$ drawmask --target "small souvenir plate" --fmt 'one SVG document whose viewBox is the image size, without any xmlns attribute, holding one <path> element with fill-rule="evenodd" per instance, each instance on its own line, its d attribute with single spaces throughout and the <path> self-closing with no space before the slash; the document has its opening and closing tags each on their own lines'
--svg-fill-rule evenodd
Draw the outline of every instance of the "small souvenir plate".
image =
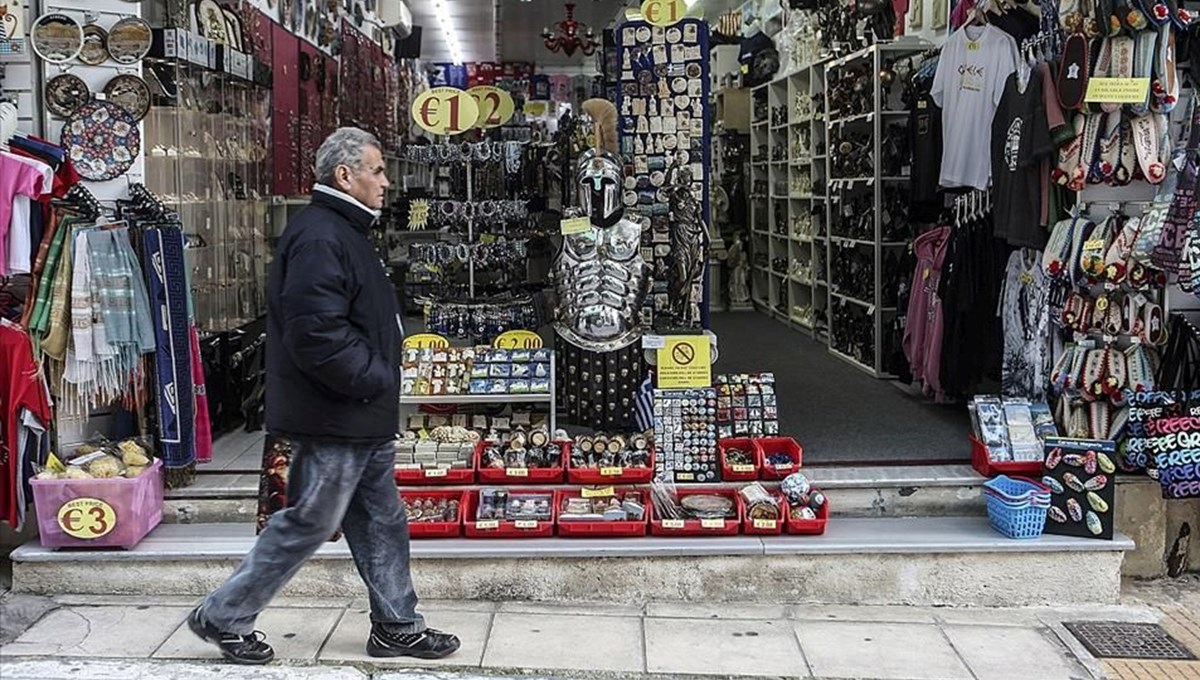
<svg viewBox="0 0 1200 680">
<path fill-rule="evenodd" d="M 650 41 L 651 37 L 651 29 L 647 26 L 643 26 L 636 29 L 636 40 L 640 43 L 646 43 Z"/>
<path fill-rule="evenodd" d="M 223 44 L 228 42 L 226 23 L 226 17 L 220 5 L 214 0 L 201 0 L 195 5 L 196 24 L 200 35 L 213 41 Z"/>
<path fill-rule="evenodd" d="M 137 63 L 149 53 L 152 43 L 152 30 L 149 24 L 141 18 L 133 17 L 127 17 L 119 21 L 110 28 L 108 39 L 108 48 L 111 59 L 123 65 L 129 65 Z"/>
<path fill-rule="evenodd" d="M 84 36 L 82 25 L 71 16 L 59 13 L 47 13 L 38 18 L 30 30 L 31 43 L 35 53 L 47 63 L 62 64 L 78 58 L 83 46 Z"/>
<path fill-rule="evenodd" d="M 701 77 L 702 73 L 701 65 L 697 63 L 690 63 L 686 65 L 686 76 L 692 79 L 697 79 Z"/>
<path fill-rule="evenodd" d="M 83 35 L 83 44 L 78 57 L 79 61 L 87 65 L 96 66 L 104 63 L 109 57 L 107 44 L 108 34 L 104 28 L 96 24 L 88 24 L 82 27 Z"/>
<path fill-rule="evenodd" d="M 673 44 L 678 43 L 682 40 L 682 31 L 677 27 L 670 27 L 666 33 L 666 41 Z"/>
<path fill-rule="evenodd" d="M 678 141 L 676 135 L 668 135 L 663 137 L 663 146 L 664 150 L 669 151 L 674 151 L 677 147 Z"/>
<path fill-rule="evenodd" d="M 681 109 L 689 107 L 691 104 L 691 98 L 685 93 L 683 94 L 677 94 L 674 98 L 674 103 L 676 107 Z M 686 86 L 686 80 L 685 82 L 685 88 Z"/>
<path fill-rule="evenodd" d="M 243 27 L 241 19 L 231 8 L 222 8 L 225 18 L 226 33 L 227 43 L 229 47 L 240 52 L 245 52 L 243 36 Z"/>
<path fill-rule="evenodd" d="M 673 92 L 677 94 L 686 93 L 688 89 L 688 80 L 682 77 L 678 77 L 671 81 L 671 88 Z"/>
<path fill-rule="evenodd" d="M 140 77 L 130 74 L 120 74 L 109 80 L 104 89 L 105 95 L 107 100 L 120 106 L 130 113 L 136 121 L 140 121 L 145 117 L 149 110 L 151 103 L 151 94 L 147 83 Z"/>
<path fill-rule="evenodd" d="M 133 164 L 141 152 L 141 138 L 137 123 L 125 109 L 111 102 L 92 100 L 74 112 L 63 127 L 61 143 L 79 175 L 84 179 L 92 181 L 107 181 L 123 175 Z"/>
<path fill-rule="evenodd" d="M 63 73 L 50 79 L 45 86 L 45 102 L 48 110 L 52 115 L 62 118 L 67 118 L 93 98 L 87 83 L 79 77 L 70 73 Z"/>
</svg>

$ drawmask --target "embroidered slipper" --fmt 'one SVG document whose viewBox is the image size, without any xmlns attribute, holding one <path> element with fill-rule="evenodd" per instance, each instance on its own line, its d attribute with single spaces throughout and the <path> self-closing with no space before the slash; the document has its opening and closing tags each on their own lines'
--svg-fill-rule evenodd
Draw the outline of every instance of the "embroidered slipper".
<svg viewBox="0 0 1200 680">
<path fill-rule="evenodd" d="M 1110 245 L 1113 236 L 1115 216 L 1111 215 L 1095 228 L 1084 243 L 1080 251 L 1080 269 L 1092 284 L 1104 276 L 1105 264 L 1104 256 Z"/>
<path fill-rule="evenodd" d="M 1120 19 L 1122 27 L 1125 31 L 1131 34 L 1147 29 L 1151 25 L 1149 21 L 1135 1 L 1131 0 L 1128 2 L 1121 0 Z"/>
<path fill-rule="evenodd" d="M 1111 36 L 1117 34 L 1120 28 L 1120 24 L 1117 20 L 1115 30 L 1113 26 L 1113 20 L 1115 5 L 1114 0 L 1097 0 L 1095 16 L 1103 35 Z"/>
<path fill-rule="evenodd" d="M 1132 183 L 1139 167 L 1133 141 L 1132 125 L 1129 119 L 1122 115 L 1119 128 L 1118 161 L 1113 177 L 1113 186 L 1126 186 Z"/>
<path fill-rule="evenodd" d="M 1123 298 L 1115 296 L 1110 296 L 1108 300 L 1109 304 L 1106 313 L 1104 325 L 1102 330 L 1105 335 L 1112 337 L 1120 335 L 1123 324 Z"/>
<path fill-rule="evenodd" d="M 1092 401 L 1104 396 L 1104 382 L 1106 370 L 1106 351 L 1102 349 L 1088 350 L 1081 387 L 1085 399 Z"/>
<path fill-rule="evenodd" d="M 1112 422 L 1111 407 L 1107 402 L 1101 401 L 1097 401 L 1088 405 L 1087 416 L 1089 438 L 1096 439 L 1107 436 Z"/>
<path fill-rule="evenodd" d="M 1069 218 L 1057 222 L 1052 229 L 1046 246 L 1043 252 L 1042 261 L 1043 269 L 1051 278 L 1059 278 L 1065 268 L 1065 254 L 1071 241 L 1071 236 L 1076 218 Z"/>
<path fill-rule="evenodd" d="M 1105 382 L 1105 392 L 1111 402 L 1118 406 L 1124 403 L 1122 396 L 1127 379 L 1127 367 L 1125 356 L 1120 350 L 1111 347 L 1106 350 L 1108 357 L 1108 375 Z"/>
<path fill-rule="evenodd" d="M 1090 238 L 1096 227 L 1095 223 L 1083 218 L 1073 231 L 1067 266 L 1068 277 L 1073 281 L 1078 280 L 1081 274 L 1087 275 L 1082 271 L 1081 264 L 1082 252 L 1084 245 Z"/>
<path fill-rule="evenodd" d="M 1126 354 L 1128 373 L 1127 381 L 1130 390 L 1141 393 L 1155 390 L 1154 371 L 1149 359 L 1146 348 L 1141 342 L 1140 338 L 1135 337 L 1132 344 L 1126 349 Z"/>
<path fill-rule="evenodd" d="M 1073 123 L 1074 134 L 1068 143 L 1059 150 L 1059 158 L 1057 166 L 1052 173 L 1052 177 L 1056 184 L 1070 188 L 1077 192 L 1080 188 L 1073 188 L 1079 172 L 1079 181 L 1082 182 L 1081 167 L 1081 154 L 1083 146 L 1085 125 L 1087 118 L 1083 113 L 1078 113 L 1074 116 Z"/>
<path fill-rule="evenodd" d="M 1155 27 L 1161 26 L 1171 21 L 1171 10 L 1165 0 L 1136 0 L 1137 5 L 1143 14 L 1149 21 Z"/>
<path fill-rule="evenodd" d="M 1071 382 L 1071 376 L 1070 369 L 1073 364 L 1075 355 L 1079 348 L 1072 343 L 1065 346 L 1061 355 L 1058 359 L 1053 368 L 1051 374 L 1051 383 L 1054 387 L 1056 392 L 1061 392 L 1069 386 Z"/>
<path fill-rule="evenodd" d="M 1085 348 L 1079 347 L 1073 357 L 1070 371 L 1068 388 L 1082 389 L 1083 385 L 1084 373 L 1088 352 Z"/>
<path fill-rule="evenodd" d="M 1111 77 L 1128 78 L 1133 76 L 1135 65 L 1135 39 L 1129 36 L 1118 35 L 1109 38 L 1105 41 L 1107 45 L 1105 49 L 1108 53 L 1107 73 Z M 1109 113 L 1121 109 L 1121 103 L 1103 103 L 1100 108 L 1105 112 Z"/>
<path fill-rule="evenodd" d="M 1123 437 L 1123 434 L 1128 422 L 1130 412 L 1128 408 L 1120 408 L 1114 416 L 1106 439 L 1116 441 Z M 1127 403 L 1129 392 L 1124 390 L 1120 404 L 1114 404 L 1121 407 Z"/>
<path fill-rule="evenodd" d="M 1100 180 L 1096 183 L 1113 184 L 1117 166 L 1119 162 L 1120 146 L 1120 131 L 1121 115 L 1117 109 L 1111 113 L 1101 114 L 1105 117 L 1104 132 L 1099 141 L 1098 164 L 1095 169 Z M 1090 182 L 1093 177 L 1089 177 Z"/>
<path fill-rule="evenodd" d="M 1121 335 L 1131 336 L 1135 335 L 1134 330 L 1137 320 L 1137 310 L 1134 297 L 1133 295 L 1125 295 L 1121 302 L 1122 315 L 1122 322 L 1120 332 Z"/>
<path fill-rule="evenodd" d="M 1151 30 L 1143 30 L 1136 34 L 1135 43 L 1134 70 L 1132 75 L 1136 78 L 1152 78 L 1156 53 L 1157 31 Z M 1149 112 L 1152 95 L 1148 87 L 1146 97 L 1142 103 L 1128 105 L 1128 109 L 1133 115 L 1138 116 L 1144 115 Z"/>
<path fill-rule="evenodd" d="M 1088 41 L 1082 33 L 1074 33 L 1066 41 L 1056 83 L 1058 88 L 1059 102 L 1065 110 L 1078 110 L 1083 107 L 1086 94 L 1090 59 Z"/>
<path fill-rule="evenodd" d="M 1163 114 L 1170 113 L 1175 107 L 1178 101 L 1179 91 L 1179 82 L 1175 57 L 1175 34 L 1170 25 L 1166 25 L 1159 28 L 1154 73 L 1151 85 L 1152 96 L 1150 106 L 1152 111 Z"/>
<path fill-rule="evenodd" d="M 1146 180 L 1152 184 L 1159 184 L 1165 179 L 1167 171 L 1165 164 L 1161 162 L 1160 157 L 1159 140 L 1160 136 L 1154 115 L 1144 115 L 1133 119 L 1131 123 L 1134 149 L 1138 160 L 1138 164 Z"/>
<path fill-rule="evenodd" d="M 1197 15 L 1179 5 L 1178 0 L 1165 0 L 1170 10 L 1170 20 L 1173 25 L 1181 31 L 1187 30 L 1189 26 L 1197 20 Z"/>
<path fill-rule="evenodd" d="M 1165 345 L 1167 340 L 1167 330 L 1165 326 L 1162 307 L 1155 303 L 1148 301 L 1143 310 L 1143 325 L 1141 336 L 1144 343 L 1159 346 Z"/>
<path fill-rule="evenodd" d="M 1103 174 L 1101 166 L 1102 161 L 1101 154 L 1101 131 L 1106 115 L 1097 113 L 1090 113 L 1084 128 L 1083 144 L 1081 151 L 1081 157 L 1080 170 L 1086 178 L 1086 184 L 1100 184 L 1103 180 Z"/>
</svg>

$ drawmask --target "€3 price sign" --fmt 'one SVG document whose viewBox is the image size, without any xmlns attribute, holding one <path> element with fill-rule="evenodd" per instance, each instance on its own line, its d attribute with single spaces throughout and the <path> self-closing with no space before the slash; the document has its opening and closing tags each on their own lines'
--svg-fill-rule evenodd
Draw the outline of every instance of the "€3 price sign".
<svg viewBox="0 0 1200 680">
<path fill-rule="evenodd" d="M 62 505 L 57 514 L 57 520 L 61 529 L 70 536 L 82 539 L 95 539 L 107 535 L 115 528 L 117 521 L 116 513 L 110 505 L 102 500 L 91 498 L 77 498 Z"/>
<path fill-rule="evenodd" d="M 435 87 L 419 95 L 413 103 L 411 110 L 411 115 L 415 123 L 424 130 L 437 135 L 455 135 L 475 127 L 481 111 L 474 96 L 465 91 L 450 87 Z"/>
<path fill-rule="evenodd" d="M 515 102 L 509 93 L 499 88 L 492 86 L 477 86 L 466 91 L 475 99 L 479 112 L 475 127 L 487 129 L 502 126 L 511 119 L 515 112 Z"/>
<path fill-rule="evenodd" d="M 687 12 L 687 6 L 683 0 L 646 0 L 641 5 L 641 15 L 646 22 L 656 26 L 666 27 L 681 21 Z"/>
</svg>

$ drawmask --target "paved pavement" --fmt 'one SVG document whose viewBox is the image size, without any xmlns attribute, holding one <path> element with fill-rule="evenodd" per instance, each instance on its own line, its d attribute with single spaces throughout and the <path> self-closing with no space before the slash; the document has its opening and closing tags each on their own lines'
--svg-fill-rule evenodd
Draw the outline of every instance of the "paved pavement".
<svg viewBox="0 0 1200 680">
<path fill-rule="evenodd" d="M 510 603 L 430 601 L 421 606 L 432 626 L 457 633 L 464 641 L 459 653 L 443 661 L 379 660 L 366 656 L 363 645 L 369 625 L 366 601 L 280 599 L 260 617 L 259 624 L 281 660 L 261 670 L 219 665 L 216 650 L 194 638 L 183 623 L 194 598 L 79 596 L 40 598 L 10 593 L 0 601 L 0 662 L 5 680 L 58 679 L 131 680 L 166 678 L 182 680 L 307 680 L 311 678 L 398 680 L 467 680 L 486 677 L 589 678 L 793 677 L 928 680 L 1083 680 L 1110 677 L 1200 677 L 1196 675 L 1141 675 L 1130 667 L 1096 662 L 1061 624 L 1076 620 L 1165 621 L 1161 593 L 1144 593 L 1124 606 L 1062 609 L 970 609 L 909 607 L 755 606 L 653 603 L 647 605 Z M 1187 612 L 1200 597 L 1200 587 L 1168 604 Z M 1177 666 L 1172 673 L 1191 673 L 1189 667 Z"/>
</svg>

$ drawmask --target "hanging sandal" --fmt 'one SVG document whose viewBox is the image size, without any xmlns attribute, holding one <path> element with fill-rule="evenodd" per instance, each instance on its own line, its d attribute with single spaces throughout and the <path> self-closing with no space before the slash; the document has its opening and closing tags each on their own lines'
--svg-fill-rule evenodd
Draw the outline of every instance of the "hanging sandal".
<svg viewBox="0 0 1200 680">
<path fill-rule="evenodd" d="M 1107 351 L 1108 373 L 1105 383 L 1105 392 L 1111 403 L 1117 406 L 1124 405 L 1124 391 L 1127 381 L 1127 366 L 1124 353 L 1119 350 L 1111 347 Z"/>
<path fill-rule="evenodd" d="M 1133 145 L 1138 161 L 1139 166 L 1146 180 L 1152 184 L 1159 184 L 1165 179 L 1167 168 L 1160 158 L 1159 140 L 1160 136 L 1155 116 L 1152 113 L 1134 118 L 1131 122 Z"/>
<path fill-rule="evenodd" d="M 1063 56 L 1056 81 L 1060 103 L 1065 110 L 1078 110 L 1083 107 L 1087 89 L 1087 83 L 1090 76 L 1088 40 L 1082 33 L 1073 33 L 1066 41 L 1063 50 Z"/>
<path fill-rule="evenodd" d="M 1147 302 L 1142 311 L 1142 326 L 1139 333 L 1143 343 L 1156 346 L 1166 345 L 1167 333 L 1162 307 L 1154 302 Z"/>
<path fill-rule="evenodd" d="M 1112 418 L 1111 407 L 1106 401 L 1097 401 L 1088 405 L 1087 412 L 1088 433 L 1087 437 L 1093 439 L 1099 439 L 1107 436 L 1111 426 Z"/>
<path fill-rule="evenodd" d="M 1150 106 L 1152 111 L 1163 114 L 1170 113 L 1175 107 L 1178 101 L 1179 91 L 1179 81 L 1175 57 L 1175 34 L 1169 24 L 1159 28 L 1154 75 L 1151 85 L 1152 96 Z"/>
<path fill-rule="evenodd" d="M 1109 216 L 1098 226 L 1091 233 L 1080 249 L 1080 269 L 1091 283 L 1095 283 L 1104 277 L 1106 263 L 1105 256 L 1113 238 L 1114 230 L 1114 224 L 1118 218 L 1115 214 Z"/>
</svg>

